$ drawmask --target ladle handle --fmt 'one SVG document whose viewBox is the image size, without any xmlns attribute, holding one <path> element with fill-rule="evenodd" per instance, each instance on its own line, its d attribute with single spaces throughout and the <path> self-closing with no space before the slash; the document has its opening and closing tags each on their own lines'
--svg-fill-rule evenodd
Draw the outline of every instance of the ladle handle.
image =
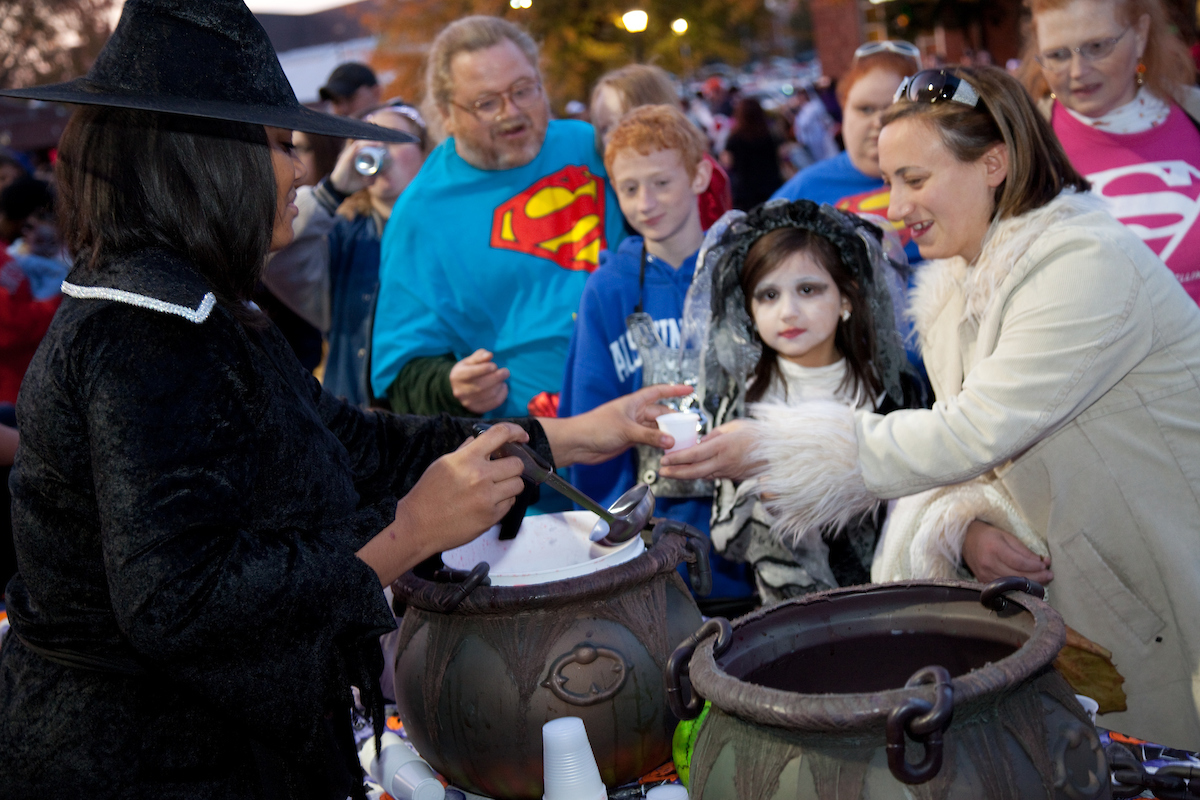
<svg viewBox="0 0 1200 800">
<path fill-rule="evenodd" d="M 546 483 L 574 502 L 594 513 L 611 525 L 617 521 L 610 512 L 558 476 L 551 465 L 541 458 L 537 452 L 523 443 L 507 442 L 496 451 L 506 457 L 513 456 L 521 460 L 523 465 L 523 477 L 537 484 Z M 474 423 L 473 428 L 478 436 L 492 426 L 486 423 Z"/>
</svg>

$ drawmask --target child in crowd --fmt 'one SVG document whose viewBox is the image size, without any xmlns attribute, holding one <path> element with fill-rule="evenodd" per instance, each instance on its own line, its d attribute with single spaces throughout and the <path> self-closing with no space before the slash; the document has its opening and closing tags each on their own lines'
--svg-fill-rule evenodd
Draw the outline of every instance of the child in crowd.
<svg viewBox="0 0 1200 800">
<path fill-rule="evenodd" d="M 597 81 L 591 97 L 590 114 L 596 135 L 597 149 L 603 156 L 608 136 L 618 121 L 631 110 L 638 107 L 662 104 L 681 107 L 680 96 L 672 76 L 660 67 L 642 64 L 632 64 L 606 73 Z M 727 211 L 733 207 L 729 177 L 724 169 L 708 151 L 706 140 L 704 156 L 711 172 L 708 188 L 699 196 L 700 222 L 702 229 L 706 230 Z M 698 121 L 693 119 L 694 123 L 703 130 Z"/>
<path fill-rule="evenodd" d="M 569 351 L 558 415 L 577 415 L 641 387 L 641 360 L 626 327 L 626 316 L 640 310 L 653 317 L 659 337 L 667 347 L 679 347 L 681 314 L 703 238 L 697 198 L 707 189 L 711 174 L 704 137 L 675 105 L 654 105 L 635 108 L 608 132 L 604 163 L 628 224 L 640 235 L 627 237 L 615 252 L 602 251 L 599 266 L 586 283 Z M 571 467 L 571 482 L 606 507 L 639 481 L 636 452 L 632 451 L 601 465 Z M 659 498 L 656 514 L 682 520 L 707 533 L 712 506 L 710 493 L 694 498 Z M 741 565 L 727 564 L 729 575 L 714 563 L 714 598 L 749 597 L 753 587 L 741 577 Z"/>
<path fill-rule="evenodd" d="M 712 233 L 699 280 L 711 279 L 713 316 L 706 339 L 705 407 L 713 413 L 716 425 L 746 414 L 766 418 L 772 405 L 831 399 L 884 413 L 925 404 L 923 385 L 911 369 L 895 326 L 885 272 L 893 268 L 882 252 L 879 230 L 852 215 L 803 200 L 794 203 L 772 202 Z M 751 563 L 762 602 L 767 605 L 812 591 L 870 582 L 870 567 L 882 523 L 882 510 L 800 540 L 779 529 L 760 502 L 754 477 L 736 485 L 726 479 L 718 482 L 712 537 L 715 548 L 727 558 Z"/>
</svg>

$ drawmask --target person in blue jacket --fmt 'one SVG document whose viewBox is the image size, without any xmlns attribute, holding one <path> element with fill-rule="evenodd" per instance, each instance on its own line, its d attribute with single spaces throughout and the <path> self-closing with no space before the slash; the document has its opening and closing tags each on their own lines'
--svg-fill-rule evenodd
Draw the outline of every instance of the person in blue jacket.
<svg viewBox="0 0 1200 800">
<path fill-rule="evenodd" d="M 628 314 L 641 310 L 653 317 L 658 336 L 668 348 L 680 347 L 683 304 L 692 280 L 703 235 L 700 223 L 698 198 L 708 187 L 712 167 L 704 157 L 706 146 L 703 136 L 674 105 L 641 106 L 626 114 L 609 135 L 605 150 L 605 164 L 627 222 L 641 236 L 629 236 L 615 249 L 601 252 L 600 265 L 586 283 L 568 355 L 558 415 L 575 416 L 642 387 L 642 361 L 625 324 Z M 570 468 L 571 482 L 606 507 L 639 481 L 637 455 L 632 451 L 603 464 Z M 708 533 L 712 506 L 711 491 L 699 497 L 659 497 L 655 508 L 658 515 L 680 520 Z M 754 592 L 743 566 L 714 557 L 714 598 L 747 598 Z"/>
<path fill-rule="evenodd" d="M 380 239 L 396 202 L 423 166 L 428 142 L 425 121 L 417 109 L 396 99 L 363 114 L 364 121 L 411 134 L 417 141 L 386 145 L 386 155 L 374 175 L 361 175 L 353 166 L 363 148 L 379 144 L 371 141 L 350 141 L 342 151 L 332 172 L 313 187 L 301 187 L 297 195 L 298 216 L 293 225 L 295 239 L 290 246 L 270 256 L 264 280 L 274 295 L 322 332 L 328 347 L 322 382 L 326 391 L 364 407 L 372 405 L 369 377 L 371 326 L 379 287 Z"/>
<path fill-rule="evenodd" d="M 819 205 L 828 204 L 853 213 L 885 217 L 890 193 L 882 178 L 878 157 L 878 139 L 882 114 L 891 105 L 895 91 L 905 77 L 916 73 L 921 66 L 907 43 L 888 42 L 865 45 L 858 50 L 849 71 L 839 82 L 837 92 L 843 110 L 842 135 L 846 150 L 835 157 L 814 164 L 800 171 L 774 193 L 772 199 L 809 200 Z M 917 262 L 920 256 L 906 229 L 899 231 L 911 264 Z"/>
</svg>

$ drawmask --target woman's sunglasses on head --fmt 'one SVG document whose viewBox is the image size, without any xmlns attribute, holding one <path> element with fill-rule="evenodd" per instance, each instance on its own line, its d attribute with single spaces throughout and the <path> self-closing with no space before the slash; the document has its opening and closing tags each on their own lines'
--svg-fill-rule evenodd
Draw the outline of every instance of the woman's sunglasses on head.
<svg viewBox="0 0 1200 800">
<path fill-rule="evenodd" d="M 904 79 L 894 95 L 893 103 L 905 98 L 914 103 L 934 103 L 945 100 L 977 108 L 981 98 L 974 87 L 964 79 L 941 69 L 924 70 Z"/>
<path fill-rule="evenodd" d="M 920 48 L 909 42 L 901 40 L 884 40 L 865 43 L 857 48 L 854 53 L 855 59 L 883 52 L 890 52 L 915 60 L 918 66 L 922 64 Z"/>
</svg>

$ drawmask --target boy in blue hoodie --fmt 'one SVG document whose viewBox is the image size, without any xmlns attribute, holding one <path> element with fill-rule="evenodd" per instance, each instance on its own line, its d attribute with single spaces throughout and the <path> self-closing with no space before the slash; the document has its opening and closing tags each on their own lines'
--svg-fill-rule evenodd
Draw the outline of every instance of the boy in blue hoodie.
<svg viewBox="0 0 1200 800">
<path fill-rule="evenodd" d="M 653 317 L 660 338 L 667 347 L 679 347 L 684 300 L 693 276 L 704 233 L 700 223 L 698 197 L 707 189 L 712 168 L 705 158 L 706 139 L 676 107 L 659 105 L 638 107 L 624 116 L 611 132 L 604 153 L 605 165 L 627 223 L 640 235 L 627 237 L 615 251 L 601 251 L 599 268 L 587 280 L 568 353 L 558 415 L 575 416 L 642 387 L 641 360 L 626 327 L 626 316 L 638 309 Z M 606 507 L 638 482 L 636 454 L 634 450 L 600 465 L 571 467 L 571 482 Z M 655 514 L 682 520 L 708 533 L 711 513 L 711 497 L 695 498 L 659 498 Z M 754 590 L 744 575 L 744 565 L 714 559 L 714 598 L 747 598 Z"/>
</svg>

